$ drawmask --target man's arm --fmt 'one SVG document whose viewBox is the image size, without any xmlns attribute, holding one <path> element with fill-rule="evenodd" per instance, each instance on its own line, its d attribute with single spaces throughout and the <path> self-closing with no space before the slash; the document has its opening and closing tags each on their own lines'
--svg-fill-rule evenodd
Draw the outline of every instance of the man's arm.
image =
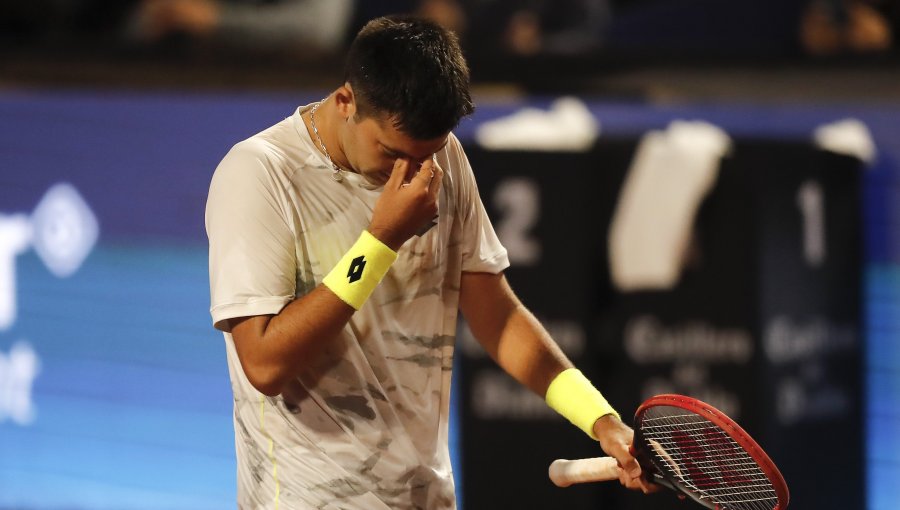
<svg viewBox="0 0 900 510">
<path fill-rule="evenodd" d="M 289 303 L 276 315 L 263 315 L 231 319 L 229 323 L 237 354 L 248 380 L 258 391 L 271 396 L 280 394 L 285 384 L 289 381 L 330 345 L 352 317 L 355 309 L 336 294 L 333 290 L 322 284 L 306 295 Z M 394 252 L 425 223 L 433 218 L 437 211 L 437 197 L 444 172 L 430 160 L 426 161 L 416 175 L 407 183 L 404 178 L 410 171 L 409 160 L 398 159 L 390 179 L 376 204 L 368 231 Z"/>
<path fill-rule="evenodd" d="M 270 396 L 281 394 L 284 385 L 294 376 L 297 370 L 319 355 L 347 324 L 355 310 L 323 285 L 320 285 L 308 294 L 291 302 L 276 315 L 265 315 L 237 318 L 230 321 L 231 331 L 237 353 L 249 382 L 260 392 Z"/>
<path fill-rule="evenodd" d="M 543 399 L 550 384 L 562 371 L 574 367 L 544 328 L 517 298 L 502 274 L 464 272 L 461 281 L 460 308 L 474 336 L 496 362 L 515 379 Z M 647 492 L 654 488 L 642 480 L 640 467 L 629 451 L 633 438 L 633 430 L 611 414 L 600 418 L 594 423 L 593 431 L 605 452 L 618 460 L 623 469 L 619 479 L 625 486 Z"/>
<path fill-rule="evenodd" d="M 503 274 L 477 273 L 464 272 L 461 281 L 460 307 L 467 322 L 475 337 L 495 362 L 515 379 L 536 394 L 543 397 L 553 379 L 564 370 L 573 366 L 561 350 L 538 321 L 524 306 L 514 294 Z"/>
</svg>

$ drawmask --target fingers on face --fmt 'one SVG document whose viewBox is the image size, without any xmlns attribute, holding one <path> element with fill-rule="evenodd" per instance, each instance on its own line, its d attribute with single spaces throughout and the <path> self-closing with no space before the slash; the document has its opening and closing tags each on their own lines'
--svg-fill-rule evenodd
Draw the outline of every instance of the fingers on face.
<svg viewBox="0 0 900 510">
<path fill-rule="evenodd" d="M 398 158 L 394 163 L 391 175 L 386 185 L 387 187 L 398 188 L 403 184 L 409 165 L 407 160 Z"/>
<path fill-rule="evenodd" d="M 428 188 L 433 179 L 434 173 L 433 168 L 431 164 L 431 160 L 428 160 L 420 166 L 414 178 L 419 184 L 426 188 Z"/>
<path fill-rule="evenodd" d="M 407 159 L 403 158 L 399 158 L 395 161 L 391 176 L 386 186 L 395 188 L 401 188 L 412 186 L 425 191 L 435 200 L 439 191 L 444 173 L 433 157 L 426 160 L 420 165 L 415 166 Z"/>
</svg>

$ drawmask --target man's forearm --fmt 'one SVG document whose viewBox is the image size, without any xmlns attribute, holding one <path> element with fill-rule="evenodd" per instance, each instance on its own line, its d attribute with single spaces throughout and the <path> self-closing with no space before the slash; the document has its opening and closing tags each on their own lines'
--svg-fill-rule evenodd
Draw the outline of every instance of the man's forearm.
<svg viewBox="0 0 900 510">
<path fill-rule="evenodd" d="M 464 273 L 462 278 L 460 304 L 463 313 L 474 335 L 488 353 L 502 368 L 519 382 L 543 398 L 550 383 L 557 374 L 572 365 L 544 328 L 514 294 L 502 274 Z"/>
<path fill-rule="evenodd" d="M 396 247 L 402 244 L 404 237 L 389 246 L 366 230 L 323 280 L 321 284 L 310 293 L 292 302 L 276 315 L 253 317 L 232 327 L 232 335 L 245 373 L 255 388 L 268 395 L 280 394 L 282 386 L 300 373 L 303 368 L 309 365 L 344 327 L 354 312 L 362 307 L 397 258 Z M 400 175 L 402 166 L 394 172 Z M 391 176 L 396 182 L 400 178 Z"/>
<path fill-rule="evenodd" d="M 543 398 L 549 385 L 558 374 L 567 368 L 571 368 L 572 364 L 546 330 L 524 306 L 519 304 L 510 313 L 497 341 L 496 361 L 505 371 L 536 394 Z"/>
<path fill-rule="evenodd" d="M 355 311 L 325 286 L 321 285 L 308 294 L 291 302 L 276 315 L 250 317 L 232 324 L 232 335 L 238 355 L 245 373 L 253 386 L 262 393 L 273 396 L 281 393 L 284 384 L 296 376 L 322 353 L 347 324 Z"/>
</svg>

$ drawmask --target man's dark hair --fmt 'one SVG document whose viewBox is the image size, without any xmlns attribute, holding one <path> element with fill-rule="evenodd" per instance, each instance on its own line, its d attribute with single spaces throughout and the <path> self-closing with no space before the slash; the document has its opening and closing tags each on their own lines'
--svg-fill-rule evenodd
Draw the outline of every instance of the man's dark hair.
<svg viewBox="0 0 900 510">
<path fill-rule="evenodd" d="M 358 114 L 364 117 L 386 114 L 399 130 L 416 139 L 431 139 L 445 134 L 457 126 L 461 118 L 473 112 L 474 108 L 469 92 L 469 71 L 455 35 L 436 24 L 416 17 L 379 17 L 367 23 L 360 31 L 350 47 L 345 69 L 345 81 L 352 86 L 356 98 Z"/>
</svg>

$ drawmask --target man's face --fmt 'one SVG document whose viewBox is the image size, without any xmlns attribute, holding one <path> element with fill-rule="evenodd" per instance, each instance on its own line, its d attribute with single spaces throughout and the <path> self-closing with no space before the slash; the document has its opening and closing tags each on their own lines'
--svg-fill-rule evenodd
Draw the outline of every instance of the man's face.
<svg viewBox="0 0 900 510">
<path fill-rule="evenodd" d="M 343 149 L 350 165 L 373 184 L 382 185 L 389 179 L 396 159 L 405 159 L 409 162 L 411 174 L 406 176 L 405 180 L 411 179 L 422 163 L 429 159 L 446 145 L 449 133 L 430 140 L 420 140 L 412 138 L 395 127 L 387 116 L 366 116 L 354 115 L 349 118 L 342 133 Z"/>
</svg>

